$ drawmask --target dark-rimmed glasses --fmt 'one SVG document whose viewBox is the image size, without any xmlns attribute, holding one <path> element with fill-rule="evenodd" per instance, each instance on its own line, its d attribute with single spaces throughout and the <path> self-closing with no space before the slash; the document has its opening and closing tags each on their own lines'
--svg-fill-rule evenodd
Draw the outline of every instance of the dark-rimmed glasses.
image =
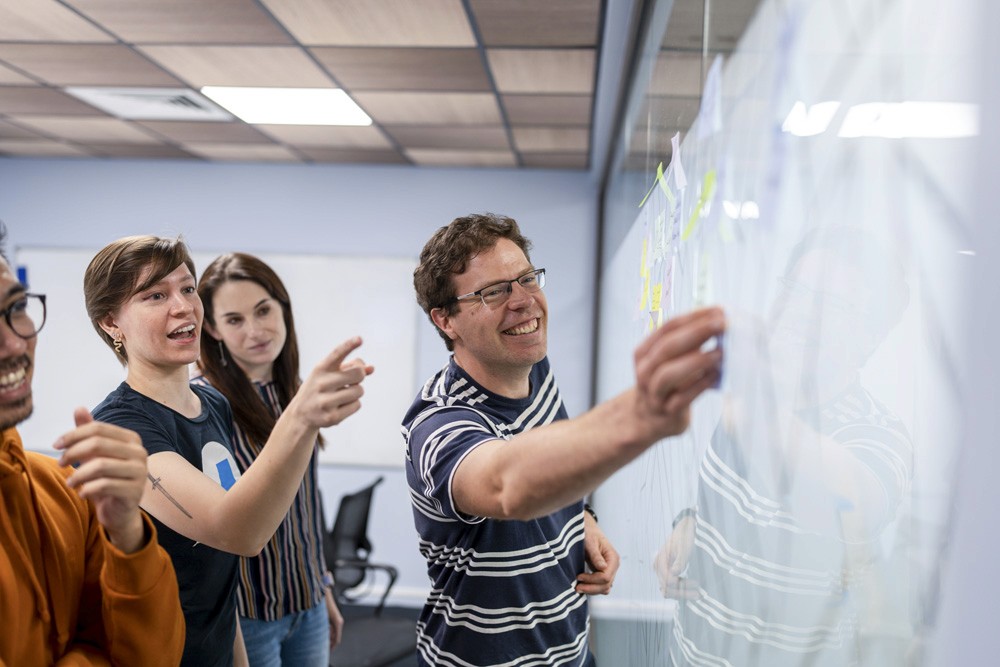
<svg viewBox="0 0 1000 667">
<path fill-rule="evenodd" d="M 545 286 L 545 268 L 531 270 L 512 280 L 499 282 L 466 294 L 454 297 L 448 304 L 478 298 L 487 306 L 496 307 L 506 302 L 513 290 L 513 283 L 517 283 L 527 292 L 537 292 Z"/>
<path fill-rule="evenodd" d="M 46 318 L 46 296 L 41 294 L 23 293 L 12 303 L 0 312 L 13 332 L 23 339 L 29 339 L 35 337 L 44 325 Z"/>
</svg>

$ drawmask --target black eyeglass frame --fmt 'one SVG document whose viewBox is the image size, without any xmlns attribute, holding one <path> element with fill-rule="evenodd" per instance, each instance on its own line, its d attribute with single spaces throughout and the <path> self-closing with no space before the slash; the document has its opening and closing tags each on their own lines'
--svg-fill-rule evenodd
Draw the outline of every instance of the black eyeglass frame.
<svg viewBox="0 0 1000 667">
<path fill-rule="evenodd" d="M 26 340 L 36 337 L 43 328 L 47 318 L 46 295 L 42 294 L 23 292 L 6 308 L 0 311 L 0 313 L 13 333 L 19 337 Z M 33 334 L 27 335 L 22 334 L 14 325 L 11 318 L 12 313 L 19 304 L 24 303 L 26 308 L 28 300 L 35 297 L 41 303 L 42 311 L 41 323 L 36 323 Z"/>
<path fill-rule="evenodd" d="M 444 307 L 477 297 L 480 299 L 484 306 L 499 305 L 507 300 L 513 291 L 513 283 L 517 283 L 530 292 L 540 291 L 544 286 L 546 268 L 532 269 L 521 275 L 511 280 L 501 281 L 488 285 L 481 289 L 465 294 L 454 297 L 445 304 Z M 484 297 L 483 293 L 505 285 L 506 287 L 505 295 L 502 301 L 499 301 L 493 304 L 488 303 Z M 530 276 L 538 279 L 537 288 L 533 289 L 527 288 L 521 281 Z"/>
</svg>

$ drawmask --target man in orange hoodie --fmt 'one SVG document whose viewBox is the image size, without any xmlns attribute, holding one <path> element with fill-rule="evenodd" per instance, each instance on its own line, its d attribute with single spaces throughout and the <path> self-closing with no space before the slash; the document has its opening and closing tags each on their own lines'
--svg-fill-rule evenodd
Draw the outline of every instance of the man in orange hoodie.
<svg viewBox="0 0 1000 667">
<path fill-rule="evenodd" d="M 138 506 L 147 478 L 146 453 L 136 433 L 94 421 L 84 407 L 75 411 L 76 426 L 53 445 L 63 453 L 59 461 L 24 449 L 15 426 L 26 419 L 32 411 L 32 378 L 36 337 L 45 320 L 45 296 L 28 293 L 15 277 L 1 251 L 5 230 L 0 228 L 0 480 L 0 667 L 111 665 L 147 666 L 178 665 L 182 653 L 185 633 L 175 573 L 167 553 L 158 545 L 154 526 Z"/>
</svg>

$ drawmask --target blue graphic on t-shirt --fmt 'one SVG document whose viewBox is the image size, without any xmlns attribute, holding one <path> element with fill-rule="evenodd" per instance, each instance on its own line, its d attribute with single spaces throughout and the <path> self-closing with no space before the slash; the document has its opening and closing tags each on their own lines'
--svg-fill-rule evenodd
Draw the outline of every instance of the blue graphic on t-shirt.
<svg viewBox="0 0 1000 667">
<path fill-rule="evenodd" d="M 234 485 L 236 481 L 228 460 L 224 460 L 216 462 L 216 467 L 218 471 L 220 484 L 225 490 L 229 490 Z"/>
</svg>

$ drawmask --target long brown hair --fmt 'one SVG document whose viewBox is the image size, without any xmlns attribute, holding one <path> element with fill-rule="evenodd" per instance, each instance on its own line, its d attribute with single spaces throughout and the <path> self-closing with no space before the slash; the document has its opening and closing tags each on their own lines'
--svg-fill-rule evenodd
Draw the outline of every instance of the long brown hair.
<svg viewBox="0 0 1000 667">
<path fill-rule="evenodd" d="M 281 409 L 285 409 L 301 384 L 299 372 L 299 354 L 293 316 L 288 292 L 279 277 L 265 262 L 254 256 L 242 253 L 228 253 L 217 258 L 205 269 L 197 288 L 203 303 L 206 323 L 217 330 L 214 314 L 214 295 L 223 284 L 237 280 L 251 281 L 261 286 L 270 296 L 281 304 L 286 332 L 286 338 L 283 348 L 273 363 L 272 372 Z M 205 378 L 229 400 L 236 422 L 254 445 L 261 448 L 267 440 L 276 422 L 276 418 L 267 407 L 256 387 L 235 361 L 226 347 L 205 331 L 201 339 L 201 352 L 198 365 Z"/>
</svg>

